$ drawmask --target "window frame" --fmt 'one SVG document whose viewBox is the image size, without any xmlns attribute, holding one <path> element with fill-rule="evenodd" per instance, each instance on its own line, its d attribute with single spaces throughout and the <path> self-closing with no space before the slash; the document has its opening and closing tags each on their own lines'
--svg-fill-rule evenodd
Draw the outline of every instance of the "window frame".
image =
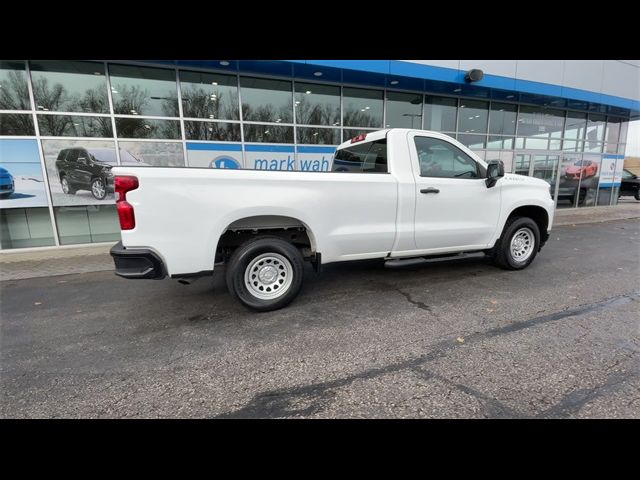
<svg viewBox="0 0 640 480">
<path fill-rule="evenodd" d="M 415 174 L 421 178 L 439 179 L 458 180 L 484 180 L 486 176 L 486 166 L 472 155 L 465 151 L 461 148 L 448 140 L 439 136 L 411 133 L 412 156 L 414 156 L 412 162 Z M 467 178 L 461 177 L 450 177 L 448 176 L 438 177 L 423 175 L 419 157 L 418 148 L 416 142 L 416 138 L 425 138 L 446 143 L 451 147 L 470 159 L 475 164 L 477 177 L 471 177 Z"/>
</svg>

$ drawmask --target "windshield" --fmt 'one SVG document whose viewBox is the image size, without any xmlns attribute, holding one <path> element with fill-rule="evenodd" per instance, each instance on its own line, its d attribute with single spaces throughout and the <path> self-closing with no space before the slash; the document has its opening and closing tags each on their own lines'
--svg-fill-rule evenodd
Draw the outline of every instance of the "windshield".
<svg viewBox="0 0 640 480">
<path fill-rule="evenodd" d="M 588 166 L 590 163 L 590 161 L 582 160 L 575 162 L 574 165 L 577 166 Z"/>
<path fill-rule="evenodd" d="M 117 161 L 115 153 L 115 150 L 105 148 L 103 149 L 88 149 L 89 154 L 92 156 L 93 160 L 99 162 L 109 164 L 114 166 L 117 165 Z"/>
</svg>

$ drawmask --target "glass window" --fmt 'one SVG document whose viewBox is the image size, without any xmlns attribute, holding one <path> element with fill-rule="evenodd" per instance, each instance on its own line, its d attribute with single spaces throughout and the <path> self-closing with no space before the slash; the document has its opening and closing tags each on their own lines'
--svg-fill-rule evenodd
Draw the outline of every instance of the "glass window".
<svg viewBox="0 0 640 480">
<path fill-rule="evenodd" d="M 565 130 L 564 137 L 568 139 L 574 139 L 579 140 L 584 138 L 586 127 L 586 114 L 576 112 L 569 111 L 567 114 Z"/>
<path fill-rule="evenodd" d="M 60 242 L 62 245 L 74 244 L 104 242 L 108 242 L 120 240 L 120 229 L 116 211 L 115 205 L 89 205 L 87 206 L 77 206 L 55 207 L 54 211 Z"/>
<path fill-rule="evenodd" d="M 297 143 L 302 144 L 315 144 L 336 145 L 340 144 L 340 129 L 323 128 L 297 127 Z"/>
<path fill-rule="evenodd" d="M 453 98 L 441 97 L 425 96 L 425 114 L 424 129 L 442 132 L 456 132 L 457 99 Z"/>
<path fill-rule="evenodd" d="M 35 247 L 50 246 L 55 244 L 50 214 L 48 208 L 12 208 L 10 209 L 0 209 L 0 248 L 5 249 Z"/>
<path fill-rule="evenodd" d="M 142 115 L 179 117 L 175 71 L 166 69 L 160 69 L 145 67 L 118 65 L 109 65 L 111 89 L 115 114 Z"/>
<path fill-rule="evenodd" d="M 336 151 L 332 167 L 332 171 L 337 172 L 367 173 L 385 173 L 388 171 L 387 166 L 387 143 L 385 138 L 376 141 L 356 144 L 340 150 Z"/>
<path fill-rule="evenodd" d="M 489 149 L 494 149 L 498 150 L 503 149 L 508 150 L 513 148 L 513 138 L 509 137 L 493 136 L 489 136 L 487 147 Z"/>
<path fill-rule="evenodd" d="M 239 123 L 210 122 L 194 121 L 185 121 L 185 135 L 187 140 L 211 140 L 237 142 L 241 140 L 240 127 Z"/>
<path fill-rule="evenodd" d="M 564 112 L 559 110 L 528 106 L 521 106 L 518 121 L 517 133 L 519 137 L 527 137 L 522 148 L 517 142 L 517 148 L 546 149 L 559 150 L 561 146 L 560 138 L 562 137 L 564 126 Z"/>
<path fill-rule="evenodd" d="M 194 72 L 180 71 L 180 84 L 183 107 L 183 113 L 185 117 L 218 119 L 239 120 L 237 76 Z"/>
<path fill-rule="evenodd" d="M 481 149 L 485 148 L 486 135 L 462 134 L 458 134 L 457 139 L 458 141 L 466 146 L 471 149 Z"/>
<path fill-rule="evenodd" d="M 340 125 L 340 87 L 335 86 L 303 83 L 296 82 L 295 87 L 295 102 L 296 120 L 298 124 L 321 125 L 331 125 L 336 126 Z"/>
<path fill-rule="evenodd" d="M 89 137 L 113 137 L 111 117 L 70 116 L 64 115 L 41 115 L 38 115 L 40 135 L 47 136 Z"/>
<path fill-rule="evenodd" d="M 618 143 L 620 134 L 620 127 L 623 119 L 615 117 L 608 117 L 605 133 L 605 141 L 608 143 Z"/>
<path fill-rule="evenodd" d="M 23 136 L 34 136 L 35 132 L 32 114 L 0 114 L 0 135 Z"/>
<path fill-rule="evenodd" d="M 489 124 L 489 133 L 499 135 L 515 135 L 516 130 L 517 105 L 499 103 L 493 102 L 491 105 Z"/>
<path fill-rule="evenodd" d="M 183 143 L 179 142 L 126 141 L 119 141 L 120 157 L 122 164 L 130 162 L 140 166 L 173 167 L 184 167 Z"/>
<path fill-rule="evenodd" d="M 0 109 L 9 110 L 31 110 L 29 95 L 24 61 L 0 61 Z"/>
<path fill-rule="evenodd" d="M 240 78 L 242 105 L 242 112 L 244 121 L 255 121 L 285 123 L 291 123 L 293 118 L 292 82 L 287 81 L 245 77 Z"/>
<path fill-rule="evenodd" d="M 515 171 L 514 173 L 522 175 L 529 175 L 530 161 L 531 156 L 527 154 L 517 154 L 515 157 Z"/>
<path fill-rule="evenodd" d="M 422 102 L 423 104 L 422 94 L 413 94 L 394 92 L 387 92 L 386 111 L 386 127 L 413 128 L 420 129 L 422 124 Z"/>
<path fill-rule="evenodd" d="M 563 151 L 574 152 L 581 152 L 583 151 L 583 147 L 584 141 L 566 140 L 563 143 L 562 149 Z"/>
<path fill-rule="evenodd" d="M 624 144 L 626 144 L 627 140 L 627 136 L 629 124 L 629 121 L 623 121 L 621 124 L 619 143 Z"/>
<path fill-rule="evenodd" d="M 605 126 L 605 115 L 589 114 L 587 121 L 586 134 L 585 151 L 595 152 L 596 151 L 602 151 L 602 146 L 600 143 L 604 140 Z"/>
<path fill-rule="evenodd" d="M 144 138 L 167 139 L 181 139 L 180 124 L 179 120 L 163 120 L 144 118 L 121 118 L 115 117 L 116 127 L 118 138 Z"/>
<path fill-rule="evenodd" d="M 98 63 L 71 61 L 30 61 L 34 97 L 37 110 L 48 111 L 109 113 L 109 106 L 107 94 L 107 83 L 104 68 L 104 64 Z"/>
<path fill-rule="evenodd" d="M 244 137 L 245 142 L 283 143 L 293 143 L 293 127 L 288 126 L 274 125 L 246 124 L 244 126 Z"/>
<path fill-rule="evenodd" d="M 487 133 L 488 115 L 488 102 L 472 100 L 461 99 L 460 103 L 458 129 L 459 132 L 472 133 Z"/>
<path fill-rule="evenodd" d="M 345 126 L 368 127 L 381 128 L 383 123 L 383 91 L 343 87 L 343 123 Z"/>
<path fill-rule="evenodd" d="M 426 177 L 453 178 L 467 179 L 474 178 L 480 178 L 480 173 L 476 161 L 454 145 L 440 139 L 415 136 L 415 143 L 420 166 L 421 176 Z"/>
</svg>

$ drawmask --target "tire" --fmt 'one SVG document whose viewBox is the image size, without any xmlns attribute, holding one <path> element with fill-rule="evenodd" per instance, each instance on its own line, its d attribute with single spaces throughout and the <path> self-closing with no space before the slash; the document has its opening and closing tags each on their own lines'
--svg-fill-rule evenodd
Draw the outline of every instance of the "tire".
<svg viewBox="0 0 640 480">
<path fill-rule="evenodd" d="M 68 181 L 65 174 L 61 178 L 61 185 L 63 192 L 63 193 L 67 194 L 72 195 L 76 193 L 76 191 Z"/>
<path fill-rule="evenodd" d="M 530 217 L 511 217 L 507 222 L 503 230 L 501 237 L 497 240 L 492 252 L 492 257 L 495 264 L 501 268 L 509 270 L 518 270 L 526 268 L 535 258 L 539 249 L 540 243 L 540 232 L 537 224 Z M 517 235 L 521 239 L 514 247 L 516 254 L 512 249 L 512 241 Z M 527 249 L 527 237 L 529 237 L 529 246 Z M 521 259 L 519 259 L 517 251 L 520 252 Z"/>
<path fill-rule="evenodd" d="M 640 201 L 640 191 L 636 191 L 634 195 L 635 200 Z"/>
<path fill-rule="evenodd" d="M 282 308 L 290 303 L 298 294 L 302 286 L 304 271 L 304 260 L 300 251 L 292 244 L 278 237 L 265 235 L 247 241 L 234 251 L 227 265 L 226 272 L 226 281 L 230 294 L 248 308 L 257 311 L 270 311 Z"/>
<path fill-rule="evenodd" d="M 107 190 L 105 181 L 102 178 L 98 177 L 91 181 L 90 189 L 93 196 L 95 198 L 98 200 L 103 200 L 107 195 Z"/>
<path fill-rule="evenodd" d="M 0 198 L 5 199 L 10 197 L 11 195 L 11 193 L 2 193 L 1 195 L 0 193 Z"/>
</svg>

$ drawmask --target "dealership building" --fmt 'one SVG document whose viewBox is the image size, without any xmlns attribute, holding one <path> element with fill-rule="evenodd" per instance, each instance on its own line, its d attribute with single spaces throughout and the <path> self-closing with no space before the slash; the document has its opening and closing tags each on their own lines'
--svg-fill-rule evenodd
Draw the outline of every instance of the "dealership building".
<svg viewBox="0 0 640 480">
<path fill-rule="evenodd" d="M 229 60 L 95 61 L 0 61 L 0 246 L 1 250 L 117 242 L 120 237 L 110 170 L 117 164 L 156 167 L 226 168 L 331 171 L 334 148 L 343 141 L 371 131 L 396 127 L 434 130 L 451 135 L 485 160 L 503 160 L 506 171 L 548 180 L 557 208 L 586 208 L 617 203 L 629 122 L 640 117 L 640 60 L 315 60 L 255 61 Z"/>
</svg>

